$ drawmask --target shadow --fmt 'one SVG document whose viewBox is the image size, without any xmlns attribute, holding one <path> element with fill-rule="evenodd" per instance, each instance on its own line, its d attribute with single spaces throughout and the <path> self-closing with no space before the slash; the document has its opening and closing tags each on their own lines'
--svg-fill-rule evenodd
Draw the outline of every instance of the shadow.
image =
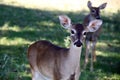
<svg viewBox="0 0 120 80">
<path fill-rule="evenodd" d="M 112 13 L 108 14 L 102 16 L 103 21 L 106 23 L 103 25 L 107 27 L 105 27 L 108 31 L 119 32 L 120 28 L 119 26 L 120 20 L 119 21 L 120 16 L 119 13 L 120 15 L 120 11 L 119 9 L 116 13 Z"/>
<path fill-rule="evenodd" d="M 40 10 L 36 9 L 26 9 L 28 8 L 17 7 L 13 6 L 5 5 L 0 4 L 0 14 L 1 12 L 0 17 L 1 17 L 0 26 L 3 26 L 7 21 L 9 24 L 9 26 L 14 26 L 16 25 L 22 27 L 30 26 L 31 27 L 36 26 L 40 26 L 40 25 L 36 23 L 39 22 L 44 21 L 53 22 L 57 24 L 59 23 L 58 19 L 58 15 L 65 14 L 69 16 L 74 20 L 71 21 L 75 22 L 74 21 L 80 22 L 84 17 L 83 18 L 84 14 L 88 11 L 77 12 L 79 13 L 70 12 L 54 11 L 42 10 L 38 9 Z"/>
<path fill-rule="evenodd" d="M 102 47 L 102 46 L 97 47 L 97 50 L 101 51 L 105 53 L 105 52 L 110 53 L 115 53 L 119 55 L 120 51 L 120 49 L 119 51 L 120 47 L 118 46 L 113 45 L 111 44 L 110 46 L 108 43 L 106 47 Z"/>
<path fill-rule="evenodd" d="M 48 20 L 53 21 L 57 21 L 53 19 L 55 19 L 55 17 L 50 17 L 54 15 L 53 14 L 51 11 L 45 11 L 34 9 L 36 10 L 24 8 L 11 6 L 5 5 L 0 5 L 0 11 L 1 9 L 0 14 L 1 12 L 0 16 L 2 20 L 0 22 L 0 26 L 2 26 L 7 22 L 8 22 L 10 27 L 11 26 L 17 25 L 21 27 L 32 26 L 30 27 L 36 26 L 40 26 L 35 22 L 42 21 L 46 21 L 44 20 L 50 21 Z M 45 16 L 47 17 L 44 17 Z"/>
<path fill-rule="evenodd" d="M 28 61 L 26 57 L 27 57 L 26 52 L 27 54 L 27 48 L 28 44 L 23 44 L 25 45 L 0 45 L 0 69 L 1 67 L 0 72 L 0 80 L 23 80 L 22 77 L 23 79 L 24 75 L 28 75 L 28 71 L 30 74 L 30 71 L 26 65 L 28 64 Z M 29 79 L 24 79 L 27 80 L 31 80 Z M 29 76 L 28 78 L 30 78 Z"/>
<path fill-rule="evenodd" d="M 0 27 L 1 27 L 7 24 L 7 26 L 11 27 L 15 27 L 15 26 L 19 27 L 20 31 L 6 30 L 0 30 L 1 37 L 6 37 L 10 39 L 15 39 L 13 38 L 19 37 L 29 41 L 34 41 L 42 39 L 46 39 L 52 41 L 60 42 L 61 44 L 63 43 L 65 38 L 68 33 L 64 30 L 60 26 L 58 18 L 58 15 L 65 14 L 69 16 L 71 17 L 69 18 L 71 18 L 73 22 L 78 22 L 79 24 L 83 18 L 84 14 L 86 11 L 76 13 L 72 12 L 53 11 L 42 10 L 34 9 L 30 9 L 18 7 L 6 5 L 2 5 L 1 3 L 0 8 L 0 16 L 1 18 L 0 23 Z M 31 29 L 33 30 L 28 30 Z"/>
<path fill-rule="evenodd" d="M 120 74 L 120 68 L 119 70 L 120 66 L 120 61 L 119 57 L 109 56 L 110 57 L 97 56 L 97 62 L 95 64 L 95 68 L 100 69 L 106 73 L 116 74 Z M 101 68 L 101 66 L 102 66 L 102 67 Z"/>
</svg>

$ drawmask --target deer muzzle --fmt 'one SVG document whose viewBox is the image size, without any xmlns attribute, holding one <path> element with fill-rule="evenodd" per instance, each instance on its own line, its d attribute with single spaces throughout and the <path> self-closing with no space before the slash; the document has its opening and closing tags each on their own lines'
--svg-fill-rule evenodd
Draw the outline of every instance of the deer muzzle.
<svg viewBox="0 0 120 80">
<path fill-rule="evenodd" d="M 73 44 L 77 47 L 81 47 L 83 45 L 81 41 L 79 40 L 78 40 Z"/>
</svg>

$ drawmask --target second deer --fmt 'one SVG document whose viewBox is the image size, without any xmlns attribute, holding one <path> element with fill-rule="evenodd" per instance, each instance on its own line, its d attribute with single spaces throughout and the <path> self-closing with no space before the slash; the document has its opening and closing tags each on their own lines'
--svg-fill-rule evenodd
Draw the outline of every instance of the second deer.
<svg viewBox="0 0 120 80">
<path fill-rule="evenodd" d="M 90 69 L 90 71 L 93 71 L 93 62 L 97 61 L 96 60 L 96 52 L 95 54 L 96 47 L 96 43 L 100 34 L 101 30 L 101 26 L 97 31 L 93 32 L 88 32 L 86 35 L 86 41 L 85 39 L 86 47 L 85 58 L 84 69 L 85 69 L 88 63 L 88 59 L 90 59 L 88 57 L 91 52 L 91 61 L 90 66 L 91 64 Z M 85 17 L 84 21 L 83 25 L 84 23 L 84 26 L 89 26 L 87 25 L 91 22 L 90 21 L 97 19 L 101 20 L 100 15 L 100 10 L 104 9 L 106 7 L 107 3 L 104 3 L 102 4 L 98 7 L 93 7 L 91 1 L 90 2 L 89 0 L 87 5 L 90 11 L 90 13 Z"/>
</svg>

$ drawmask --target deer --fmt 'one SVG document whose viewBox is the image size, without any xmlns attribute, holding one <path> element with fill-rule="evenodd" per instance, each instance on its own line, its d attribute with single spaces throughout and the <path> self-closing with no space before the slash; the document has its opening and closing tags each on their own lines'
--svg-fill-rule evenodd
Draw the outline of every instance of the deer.
<svg viewBox="0 0 120 80">
<path fill-rule="evenodd" d="M 86 33 L 85 44 L 86 46 L 85 55 L 84 68 L 85 70 L 88 63 L 89 57 L 89 54 L 91 58 L 90 59 L 90 71 L 93 71 L 93 63 L 96 62 L 96 45 L 98 38 L 101 33 L 101 26 L 97 31 L 93 32 L 90 32 Z M 102 4 L 98 7 L 93 7 L 91 1 L 88 1 L 87 5 L 90 11 L 90 13 L 86 16 L 85 17 L 83 23 L 83 24 L 85 27 L 88 26 L 91 21 L 94 20 L 98 19 L 101 20 L 100 15 L 100 10 L 104 9 L 106 7 L 107 3 L 104 3 Z"/>
<path fill-rule="evenodd" d="M 91 21 L 87 27 L 85 29 L 82 24 L 78 23 L 76 24 L 72 24 L 71 19 L 66 15 L 59 15 L 59 19 L 61 26 L 69 31 L 70 35 L 70 47 L 68 48 L 61 47 L 54 44 L 46 40 L 40 40 L 33 43 L 28 47 L 28 50 L 27 55 L 30 66 L 31 71 L 32 75 L 32 80 L 79 80 L 80 74 L 81 74 L 80 67 L 80 60 L 82 47 L 86 32 L 94 32 L 101 26 L 102 22 L 102 20 L 95 20 Z"/>
</svg>

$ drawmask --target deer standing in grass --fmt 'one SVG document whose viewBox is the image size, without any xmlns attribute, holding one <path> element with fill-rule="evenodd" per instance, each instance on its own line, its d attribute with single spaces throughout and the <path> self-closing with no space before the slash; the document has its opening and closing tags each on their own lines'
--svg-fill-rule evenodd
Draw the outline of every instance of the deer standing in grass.
<svg viewBox="0 0 120 80">
<path fill-rule="evenodd" d="M 84 70 L 86 67 L 88 62 L 88 58 L 90 51 L 91 53 L 91 61 L 90 66 L 91 64 L 90 69 L 90 71 L 93 71 L 93 62 L 97 61 L 96 60 L 96 52 L 95 54 L 96 47 L 96 43 L 101 31 L 101 26 L 97 31 L 93 32 L 90 32 L 86 33 L 86 40 L 85 38 L 86 48 L 85 57 Z M 104 3 L 102 4 L 98 7 L 92 7 L 92 4 L 89 0 L 87 5 L 90 10 L 90 13 L 85 17 L 83 25 L 86 27 L 87 26 L 88 26 L 91 21 L 97 19 L 101 20 L 100 15 L 100 10 L 105 8 L 107 3 Z"/>
<path fill-rule="evenodd" d="M 93 32 L 95 31 L 99 28 L 102 23 L 102 21 L 101 20 L 97 20 L 91 21 L 89 25 L 85 28 L 84 28 L 82 24 L 71 24 L 71 20 L 68 16 L 64 15 L 60 15 L 59 17 L 60 23 L 64 28 L 69 30 L 70 32 L 70 37 L 71 41 L 70 48 L 63 48 L 53 44 L 48 41 L 44 40 L 41 40 L 34 43 L 29 46 L 28 51 L 28 58 L 32 74 L 32 80 L 79 80 L 80 72 L 80 60 L 82 45 L 83 41 L 85 37 L 84 33 L 87 32 Z"/>
</svg>

